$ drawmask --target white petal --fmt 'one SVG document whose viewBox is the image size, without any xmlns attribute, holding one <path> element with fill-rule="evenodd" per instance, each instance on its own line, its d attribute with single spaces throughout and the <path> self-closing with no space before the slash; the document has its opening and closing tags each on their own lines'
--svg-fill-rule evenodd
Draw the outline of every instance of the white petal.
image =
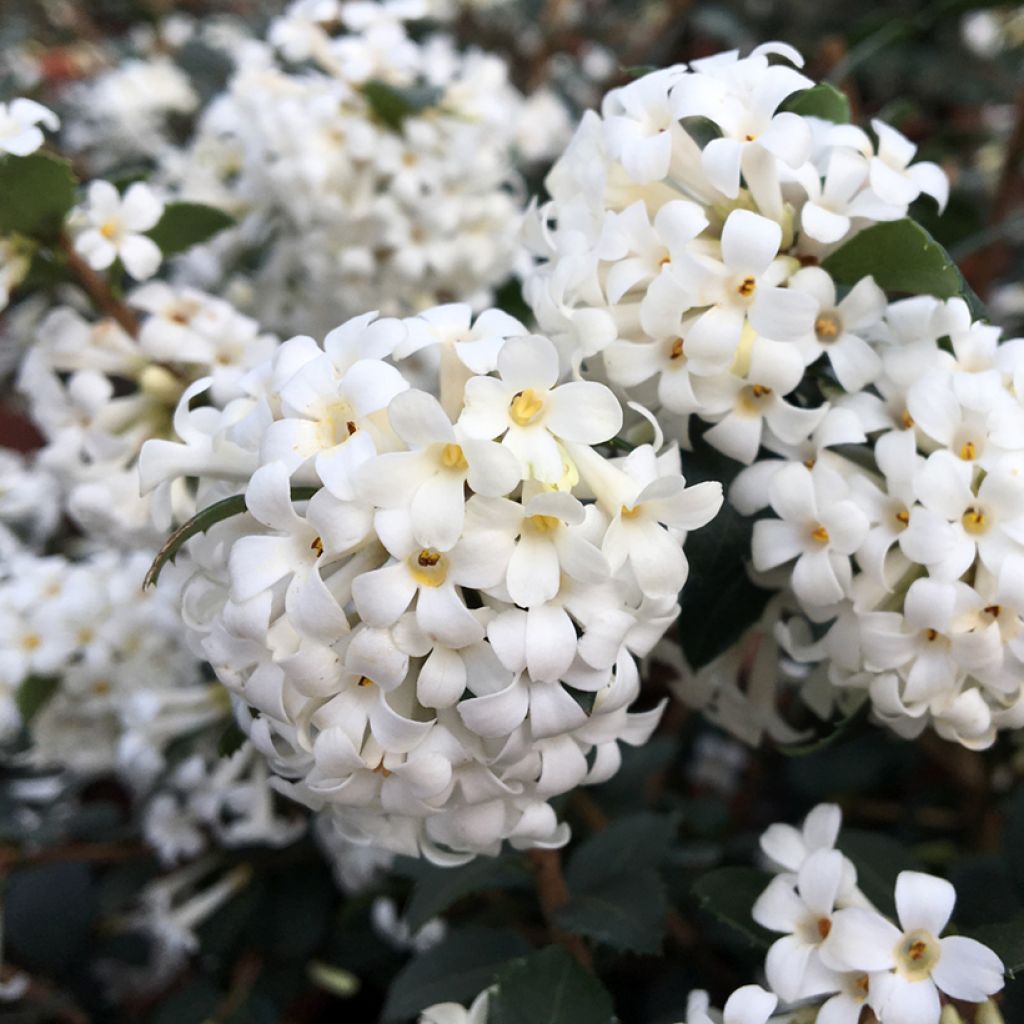
<svg viewBox="0 0 1024 1024">
<path fill-rule="evenodd" d="M 961 936 L 951 936 L 941 940 L 941 956 L 932 971 L 932 978 L 941 991 L 954 998 L 974 1003 L 982 1002 L 989 996 L 1003 988 L 1004 965 L 998 956 L 989 948 L 976 940 Z"/>
<path fill-rule="evenodd" d="M 750 272 L 756 276 L 763 274 L 778 252 L 782 237 L 781 227 L 775 222 L 746 210 L 735 210 L 729 215 L 723 228 L 721 240 L 723 260 L 732 272 Z"/>
<path fill-rule="evenodd" d="M 923 929 L 938 937 L 950 919 L 956 900 L 955 888 L 947 880 L 915 871 L 903 871 L 898 875 L 895 890 L 895 900 L 900 923 L 905 931 Z"/>
</svg>

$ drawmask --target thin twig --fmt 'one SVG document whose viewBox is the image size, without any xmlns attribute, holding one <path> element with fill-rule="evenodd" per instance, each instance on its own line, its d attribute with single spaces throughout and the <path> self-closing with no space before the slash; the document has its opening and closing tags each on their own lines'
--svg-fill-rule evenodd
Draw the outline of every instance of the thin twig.
<svg viewBox="0 0 1024 1024">
<path fill-rule="evenodd" d="M 528 852 L 528 857 L 534 870 L 539 902 L 553 940 L 561 945 L 588 971 L 594 971 L 591 951 L 582 937 L 559 928 L 554 922 L 558 911 L 569 903 L 570 893 L 562 872 L 560 851 L 554 849 L 535 849 Z"/>
<path fill-rule="evenodd" d="M 66 237 L 60 240 L 59 247 L 67 262 L 68 267 L 96 307 L 98 311 L 112 318 L 132 337 L 137 337 L 139 332 L 139 322 L 134 312 L 121 300 L 116 296 L 104 278 L 90 267 L 75 250 Z"/>
</svg>

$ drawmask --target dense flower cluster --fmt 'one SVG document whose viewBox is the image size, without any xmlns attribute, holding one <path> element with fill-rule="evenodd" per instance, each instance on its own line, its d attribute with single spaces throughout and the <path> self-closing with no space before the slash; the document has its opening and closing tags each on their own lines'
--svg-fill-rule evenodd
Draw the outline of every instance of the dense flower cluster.
<svg viewBox="0 0 1024 1024">
<path fill-rule="evenodd" d="M 141 473 L 148 487 L 186 473 L 199 477 L 199 507 L 244 485 L 247 513 L 219 523 L 190 544 L 196 570 L 183 593 L 186 620 L 220 678 L 254 710 L 246 729 L 299 799 L 334 815 L 344 835 L 447 862 L 498 849 L 505 838 L 517 845 L 562 844 L 569 834 L 546 801 L 580 783 L 608 778 L 618 767 L 617 741 L 643 742 L 661 711 L 627 712 L 639 692 L 636 658 L 646 654 L 675 617 L 688 566 L 681 547 L 686 531 L 708 523 L 722 502 L 720 484 L 685 485 L 675 447 L 660 454 L 649 444 L 614 459 L 599 450 L 622 426 L 621 406 L 605 385 L 561 380 L 555 346 L 495 309 L 472 320 L 469 306 L 447 306 L 404 321 L 362 315 L 331 332 L 321 347 L 308 337 L 291 338 L 241 382 L 244 393 L 217 416 L 190 404 L 211 382 L 200 381 L 185 393 L 175 418 L 185 443 L 152 440 L 142 452 Z"/>
<path fill-rule="evenodd" d="M 789 655 L 800 661 L 827 661 L 827 678 L 849 704 L 866 691 L 875 714 L 902 735 L 914 736 L 930 724 L 943 736 L 974 748 L 991 745 L 999 728 L 1018 728 L 1024 720 L 1021 634 L 1024 629 L 1024 476 L 1024 409 L 1019 398 L 1024 342 L 999 343 L 999 329 L 972 320 L 964 301 L 916 297 L 886 306 L 872 346 L 880 365 L 871 390 L 835 397 L 822 427 L 801 448 L 777 449 L 784 459 L 764 459 L 740 474 L 729 494 L 740 511 L 751 512 L 770 506 L 774 516 L 754 524 L 753 563 L 758 571 L 783 566 L 797 602 L 816 627 L 815 637 L 797 620 L 778 625 L 776 632 Z"/>
<path fill-rule="evenodd" d="M 245 371 L 265 359 L 276 345 L 276 339 L 223 300 L 194 289 L 150 281 L 130 294 L 129 303 L 143 315 L 136 337 L 114 318 L 90 319 L 71 306 L 60 306 L 50 311 L 36 329 L 35 340 L 19 368 L 19 386 L 28 403 L 31 416 L 48 441 L 36 460 L 60 481 L 69 515 L 93 535 L 146 545 L 163 538 L 174 502 L 178 515 L 190 514 L 190 500 L 183 487 L 164 489 L 156 506 L 140 497 L 136 459 L 144 441 L 171 434 L 173 412 L 183 392 L 195 379 L 210 377 L 209 399 L 221 404 L 239 395 L 239 382 Z"/>
<path fill-rule="evenodd" d="M 139 582 L 152 555 L 143 551 L 122 557 L 108 550 L 76 562 L 61 556 L 40 556 L 24 550 L 5 557 L 0 587 L 0 718 L 4 740 L 11 740 L 23 726 L 27 731 L 29 759 L 41 767 L 64 767 L 78 776 L 116 771 L 142 789 L 164 768 L 163 754 L 172 741 L 225 717 L 225 701 L 216 685 L 203 681 L 198 660 L 182 646 L 176 594 L 171 589 L 139 598 Z M 27 722 L 21 711 L 32 712 Z"/>
<path fill-rule="evenodd" d="M 543 262 L 528 290 L 540 322 L 561 342 L 563 358 L 661 410 L 661 421 L 686 440 L 691 414 L 709 423 L 702 440 L 747 465 L 730 490 L 730 500 L 744 514 L 770 508 L 777 518 L 755 524 L 752 565 L 761 572 L 787 567 L 765 582 L 787 585 L 815 627 L 814 636 L 792 619 L 792 601 L 774 603 L 776 638 L 796 661 L 828 661 L 827 678 L 837 692 L 817 706 L 855 705 L 867 692 L 876 716 L 909 737 L 931 724 L 942 735 L 975 748 L 990 745 L 998 729 L 1022 723 L 1020 640 L 1022 530 L 1020 342 L 999 345 L 999 330 L 973 320 L 964 301 L 919 296 L 890 302 L 870 276 L 843 291 L 822 263 L 842 243 L 874 222 L 899 219 L 921 192 L 944 204 L 948 186 L 938 166 L 912 162 L 915 147 L 892 129 L 875 121 L 876 146 L 863 131 L 779 108 L 813 84 L 788 63 L 770 63 L 773 53 L 799 65 L 791 49 L 770 44 L 741 60 L 733 53 L 650 74 L 607 95 L 601 116 L 585 118 L 572 145 L 547 180 L 553 199 L 541 212 Z M 751 667 L 738 648 L 705 673 L 724 685 Z M 758 655 L 770 677 L 779 661 L 763 648 Z M 703 144 L 695 134 L 710 121 L 714 130 Z"/>
<path fill-rule="evenodd" d="M 226 92 L 210 104 L 187 151 L 167 163 L 166 174 L 183 198 L 219 206 L 239 217 L 239 228 L 218 240 L 217 252 L 192 261 L 189 270 L 203 282 L 229 274 L 240 264 L 257 265 L 234 279 L 233 292 L 263 322 L 281 331 L 323 334 L 341 320 L 369 308 L 404 315 L 451 297 L 486 305 L 494 289 L 510 276 L 520 252 L 521 186 L 512 164 L 517 151 L 527 160 L 542 156 L 567 135 L 567 115 L 544 93 L 530 103 L 507 81 L 507 67 L 500 58 L 475 50 L 460 52 L 451 36 L 436 32 L 419 41 L 407 33 L 403 19 L 429 16 L 427 4 L 298 2 L 272 24 L 265 44 L 248 39 L 233 52 L 238 66 Z"/>
<path fill-rule="evenodd" d="M 877 360 L 860 335 L 879 320 L 885 298 L 871 279 L 864 279 L 839 303 L 829 275 L 813 266 L 865 225 L 904 217 L 910 202 L 925 192 L 944 204 L 949 186 L 937 165 L 912 162 L 915 147 L 893 129 L 876 120 L 877 145 L 860 129 L 781 109 L 786 100 L 815 84 L 790 64 L 803 65 L 799 54 L 784 44 L 764 44 L 742 59 L 734 51 L 651 73 L 607 94 L 600 115 L 589 112 L 545 183 L 552 199 L 539 210 L 534 234 L 541 262 L 528 283 L 527 293 L 541 327 L 558 342 L 566 361 L 581 362 L 677 424 L 684 439 L 691 414 L 711 424 L 705 439 L 736 460 L 751 463 L 763 441 L 799 445 L 821 422 L 825 410 L 805 408 L 793 394 L 809 366 L 825 355 L 841 388 L 857 391 L 877 375 Z"/>
</svg>

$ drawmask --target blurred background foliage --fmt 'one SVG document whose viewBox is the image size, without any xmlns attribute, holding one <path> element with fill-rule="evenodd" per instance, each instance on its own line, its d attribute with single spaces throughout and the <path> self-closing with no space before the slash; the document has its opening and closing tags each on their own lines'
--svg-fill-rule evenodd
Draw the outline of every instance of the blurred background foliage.
<svg viewBox="0 0 1024 1024">
<path fill-rule="evenodd" d="M 8 778 L 0 798 L 0 857 L 5 909 L 4 957 L 32 974 L 26 1000 L 0 1009 L 0 1019 L 14 1021 L 146 1020 L 154 1024 L 360 1021 L 408 1019 L 420 985 L 441 979 L 433 997 L 469 999 L 487 979 L 487 963 L 506 959 L 545 939 L 545 925 L 523 856 L 508 856 L 452 872 L 404 861 L 379 889 L 353 898 L 342 897 L 311 840 L 282 851 L 231 851 L 229 860 L 253 868 L 250 882 L 200 929 L 201 950 L 158 994 L 128 998 L 125 1011 L 114 1012 L 109 997 L 147 956 L 146 940 L 124 922 L 140 884 L 159 871 L 150 853 L 126 830 L 127 798 L 113 783 L 92 784 L 58 817 L 24 799 L 24 780 Z M 950 875 L 960 891 L 956 919 L 963 930 L 1008 918 L 1024 907 L 1024 749 L 1014 736 L 977 755 L 929 736 L 912 745 L 859 723 L 819 751 L 795 758 L 767 748 L 754 754 L 674 702 L 658 736 L 645 748 L 627 751 L 623 772 L 602 787 L 572 795 L 562 808 L 578 835 L 568 861 L 613 827 L 644 838 L 655 879 L 653 890 L 642 879 L 624 901 L 662 916 L 665 935 L 659 948 L 639 953 L 598 942 L 596 956 L 624 1024 L 665 1024 L 683 1017 L 688 989 L 707 985 L 717 998 L 754 976 L 765 951 L 762 934 L 740 931 L 703 910 L 693 882 L 711 867 L 751 864 L 758 834 L 772 820 L 796 821 L 817 801 L 840 802 L 850 834 L 844 848 L 879 894 L 909 862 Z M 949 209 L 939 218 L 927 202 L 913 212 L 959 260 L 971 285 L 1008 327 L 1024 327 L 1024 287 L 1019 285 L 1024 223 L 1024 8 L 954 0 L 892 0 L 865 4 L 794 0 L 656 0 L 511 0 L 461 8 L 454 25 L 460 38 L 506 55 L 522 87 L 551 83 L 577 112 L 600 99 L 582 64 L 606 64 L 605 86 L 625 79 L 633 68 L 662 65 L 775 38 L 792 43 L 806 55 L 811 76 L 829 80 L 849 94 L 856 122 L 881 116 L 919 144 L 922 158 L 939 161 L 954 182 Z M 282 6 L 253 0 L 3 0 L 0 17 L 4 93 L 14 92 L 28 64 L 37 70 L 43 95 L 116 62 L 133 32 L 170 14 L 236 18 L 259 27 Z M 394 897 L 417 925 L 446 910 L 450 929 L 442 945 L 423 955 L 398 950 L 371 926 L 371 903 L 382 894 Z M 212 95 L 230 72 L 210 52 L 185 53 L 199 88 Z M 1024 1020 L 1024 982 L 1009 986 L 1003 1008 L 1007 1021 Z M 741 873 L 726 877 L 738 902 L 760 881 Z M 650 707 L 665 693 L 656 676 L 643 700 Z"/>
</svg>

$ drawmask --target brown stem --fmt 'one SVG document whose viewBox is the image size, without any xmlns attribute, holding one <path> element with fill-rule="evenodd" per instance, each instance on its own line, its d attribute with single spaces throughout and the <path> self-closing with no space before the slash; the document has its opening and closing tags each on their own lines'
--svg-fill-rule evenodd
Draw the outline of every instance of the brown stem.
<svg viewBox="0 0 1024 1024">
<path fill-rule="evenodd" d="M 16 868 L 60 862 L 114 863 L 152 855 L 145 846 L 110 842 L 111 843 L 74 843 L 62 846 L 44 848 L 32 851 L 26 851 L 10 846 L 0 847 L 0 876 Z"/>
<path fill-rule="evenodd" d="M 563 946 L 585 970 L 593 972 L 593 965 L 591 951 L 581 936 L 565 931 L 554 924 L 557 912 L 569 902 L 570 894 L 562 872 L 560 851 L 554 849 L 535 849 L 528 852 L 528 857 L 534 870 L 539 902 L 553 940 Z"/>
<path fill-rule="evenodd" d="M 116 296 L 105 279 L 88 265 L 76 251 L 66 236 L 59 241 L 59 247 L 66 260 L 68 266 L 99 312 L 114 319 L 131 337 L 137 337 L 139 332 L 139 322 L 133 311 L 121 300 Z"/>
</svg>

